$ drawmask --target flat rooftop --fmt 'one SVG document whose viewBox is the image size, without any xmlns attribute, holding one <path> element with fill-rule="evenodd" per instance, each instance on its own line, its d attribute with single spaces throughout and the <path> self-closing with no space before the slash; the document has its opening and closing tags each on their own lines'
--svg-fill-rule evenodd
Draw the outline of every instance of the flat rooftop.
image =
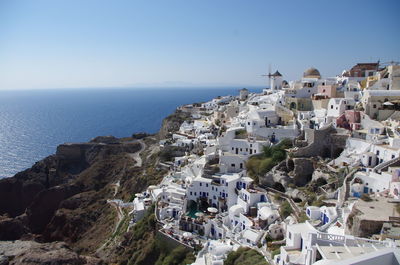
<svg viewBox="0 0 400 265">
<path fill-rule="evenodd" d="M 321 254 L 325 259 L 334 260 L 341 260 L 350 258 L 358 256 L 363 254 L 373 252 L 377 250 L 371 247 L 353 246 L 349 247 L 345 246 L 318 246 L 318 248 Z"/>
<path fill-rule="evenodd" d="M 390 203 L 388 198 L 380 197 L 376 197 L 372 196 L 372 202 L 367 202 L 360 199 L 354 205 L 357 209 L 361 211 L 360 217 L 363 219 L 377 221 L 388 221 L 390 216 L 395 216 L 399 217 L 400 216 L 397 212 L 395 208 L 396 203 Z"/>
</svg>

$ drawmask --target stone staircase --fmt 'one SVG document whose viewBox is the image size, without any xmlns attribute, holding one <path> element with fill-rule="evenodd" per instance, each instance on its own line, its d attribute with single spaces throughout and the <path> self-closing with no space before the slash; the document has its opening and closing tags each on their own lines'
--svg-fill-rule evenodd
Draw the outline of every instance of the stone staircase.
<svg viewBox="0 0 400 265">
<path fill-rule="evenodd" d="M 395 158 L 391 160 L 381 163 L 373 168 L 373 171 L 377 173 L 381 172 L 384 169 L 390 166 L 399 162 L 400 162 L 400 157 L 396 157 L 398 158 Z"/>
<path fill-rule="evenodd" d="M 342 223 L 340 224 L 344 225 L 343 212 L 343 208 L 337 208 L 337 212 L 338 216 L 337 218 L 337 222 Z"/>
<path fill-rule="evenodd" d="M 353 178 L 354 174 L 358 171 L 359 167 L 356 167 L 347 174 L 344 180 L 343 186 L 339 189 L 341 189 L 340 196 L 338 200 L 338 204 L 337 207 L 341 208 L 346 200 L 350 197 L 350 183 Z"/>
</svg>

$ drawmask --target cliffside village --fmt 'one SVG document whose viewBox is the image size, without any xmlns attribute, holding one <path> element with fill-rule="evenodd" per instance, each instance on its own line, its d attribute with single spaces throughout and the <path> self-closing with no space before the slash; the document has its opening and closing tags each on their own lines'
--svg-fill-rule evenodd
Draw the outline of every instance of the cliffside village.
<svg viewBox="0 0 400 265">
<path fill-rule="evenodd" d="M 160 146 L 172 150 L 185 150 L 181 154 L 159 165 L 170 168 L 169 173 L 158 186 L 151 186 L 144 192 L 134 197 L 134 222 L 141 219 L 152 202 L 156 204 L 155 213 L 160 226 L 159 232 L 180 244 L 199 250 L 195 265 L 222 264 L 229 252 L 243 246 L 255 249 L 263 255 L 269 263 L 282 265 L 293 264 L 399 264 L 400 222 L 400 66 L 395 64 L 382 65 L 378 63 L 360 63 L 334 77 L 323 77 L 316 68 L 307 69 L 300 80 L 287 82 L 279 71 L 269 75 L 270 87 L 261 93 L 251 93 L 244 87 L 237 96 L 222 96 L 207 102 L 182 106 L 176 112 L 191 114 L 181 125 L 179 130 L 160 142 Z M 269 170 L 255 178 L 254 168 L 250 174 L 250 159 L 265 156 L 265 150 L 286 141 L 291 146 L 284 149 L 286 156 Z"/>
</svg>

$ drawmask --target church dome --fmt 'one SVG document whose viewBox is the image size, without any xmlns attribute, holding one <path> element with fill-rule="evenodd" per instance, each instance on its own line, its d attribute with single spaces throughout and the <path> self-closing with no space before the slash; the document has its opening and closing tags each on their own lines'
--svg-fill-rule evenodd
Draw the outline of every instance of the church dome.
<svg viewBox="0 0 400 265">
<path fill-rule="evenodd" d="M 303 77 L 306 78 L 321 78 L 320 72 L 315 68 L 312 67 L 308 69 L 304 72 Z"/>
</svg>

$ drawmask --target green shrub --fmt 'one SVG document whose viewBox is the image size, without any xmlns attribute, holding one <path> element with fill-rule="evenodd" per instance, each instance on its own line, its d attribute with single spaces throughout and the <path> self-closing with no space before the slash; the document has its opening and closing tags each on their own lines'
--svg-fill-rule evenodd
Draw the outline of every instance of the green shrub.
<svg viewBox="0 0 400 265">
<path fill-rule="evenodd" d="M 253 179 L 258 180 L 258 177 L 264 175 L 280 162 L 286 159 L 287 154 L 285 149 L 292 147 L 291 140 L 287 139 L 283 139 L 281 142 L 276 145 L 270 146 L 264 146 L 262 154 L 253 156 L 249 159 L 246 164 L 246 168 L 249 174 Z"/>
<path fill-rule="evenodd" d="M 280 215 L 283 217 L 281 218 L 285 218 L 287 217 L 293 213 L 293 210 L 289 203 L 289 202 L 286 201 L 286 200 L 281 204 L 280 209 Z"/>
<path fill-rule="evenodd" d="M 224 262 L 224 265 L 268 265 L 269 263 L 265 261 L 265 258 L 259 253 L 255 250 L 249 248 L 241 247 L 235 251 L 230 252 Z"/>
<path fill-rule="evenodd" d="M 280 248 L 277 249 L 273 251 L 272 251 L 271 255 L 273 259 L 275 256 L 280 254 Z"/>
<path fill-rule="evenodd" d="M 262 175 L 266 173 L 272 169 L 275 165 L 273 158 L 268 158 L 261 160 L 259 164 L 258 171 L 258 175 Z"/>
<path fill-rule="evenodd" d="M 301 214 L 300 214 L 298 222 L 301 223 L 302 223 L 309 219 L 305 212 L 301 212 Z"/>
<path fill-rule="evenodd" d="M 235 131 L 235 135 L 237 139 L 238 138 L 243 139 L 247 137 L 247 131 L 243 129 Z"/>
<path fill-rule="evenodd" d="M 193 263 L 195 260 L 194 254 L 182 246 L 178 246 L 178 247 L 174 249 L 170 252 L 163 252 L 167 254 L 167 255 L 156 262 L 156 265 L 184 265 Z"/>
</svg>

